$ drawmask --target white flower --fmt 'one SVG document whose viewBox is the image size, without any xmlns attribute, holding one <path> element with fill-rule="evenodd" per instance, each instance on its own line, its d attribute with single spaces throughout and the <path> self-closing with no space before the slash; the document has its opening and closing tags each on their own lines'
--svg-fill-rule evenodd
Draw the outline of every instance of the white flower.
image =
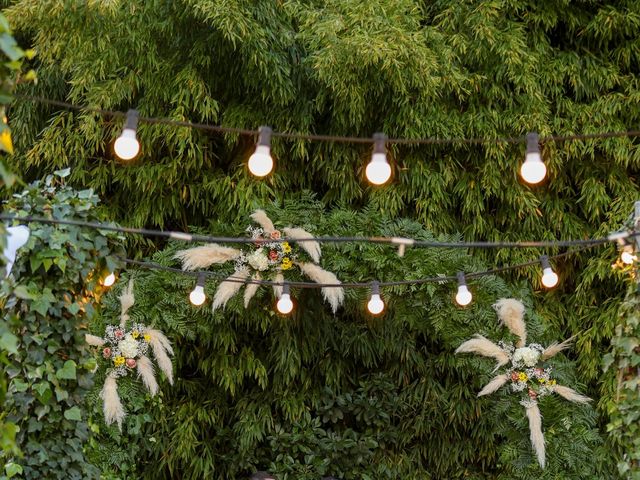
<svg viewBox="0 0 640 480">
<path fill-rule="evenodd" d="M 123 340 L 118 343 L 118 347 L 122 355 L 126 358 L 135 358 L 138 353 L 138 343 L 129 333 Z"/>
<path fill-rule="evenodd" d="M 540 354 L 538 350 L 528 347 L 523 347 L 515 350 L 513 355 L 512 362 L 515 365 L 525 365 L 529 367 L 533 367 L 537 364 Z"/>
<path fill-rule="evenodd" d="M 247 256 L 247 260 L 251 267 L 257 270 L 262 271 L 266 270 L 268 267 L 268 259 L 262 248 L 261 248 Z"/>
</svg>

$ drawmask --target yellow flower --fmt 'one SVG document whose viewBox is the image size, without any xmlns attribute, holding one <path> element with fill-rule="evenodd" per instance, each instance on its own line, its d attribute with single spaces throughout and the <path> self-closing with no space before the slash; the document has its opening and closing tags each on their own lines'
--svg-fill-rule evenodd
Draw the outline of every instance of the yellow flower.
<svg viewBox="0 0 640 480">
<path fill-rule="evenodd" d="M 140 335 L 139 331 L 137 330 L 133 330 L 131 334 L 134 339 L 137 339 Z"/>
<path fill-rule="evenodd" d="M 555 380 L 551 380 L 550 383 L 552 386 L 555 385 L 556 385 L 556 380 L 554 379 Z"/>
<path fill-rule="evenodd" d="M 282 261 L 281 266 L 282 270 L 286 270 L 290 269 L 293 265 L 291 259 L 287 257 L 284 257 Z"/>
<path fill-rule="evenodd" d="M 283 242 L 282 245 L 282 249 L 283 253 L 287 254 L 291 252 L 291 247 L 288 242 Z"/>
<path fill-rule="evenodd" d="M 123 356 L 119 355 L 113 359 L 114 363 L 115 366 L 118 367 L 124 365 L 125 362 L 125 358 Z"/>
<path fill-rule="evenodd" d="M 150 334 L 146 333 L 143 336 L 143 337 L 146 342 L 150 342 L 151 337 Z"/>
<path fill-rule="evenodd" d="M 518 378 L 520 382 L 524 382 L 528 380 L 528 376 L 524 372 L 520 372 L 518 376 Z"/>
<path fill-rule="evenodd" d="M 545 378 L 540 378 L 538 379 L 541 384 L 544 383 L 545 383 L 546 379 L 545 381 Z"/>
</svg>

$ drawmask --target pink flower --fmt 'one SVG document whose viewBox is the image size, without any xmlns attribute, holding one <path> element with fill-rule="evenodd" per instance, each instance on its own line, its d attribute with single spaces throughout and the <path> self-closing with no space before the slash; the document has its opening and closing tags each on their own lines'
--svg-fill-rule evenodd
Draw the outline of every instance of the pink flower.
<svg viewBox="0 0 640 480">
<path fill-rule="evenodd" d="M 116 338 L 122 338 L 124 336 L 124 332 L 120 329 L 116 329 L 118 330 L 115 330 L 114 334 Z"/>
<path fill-rule="evenodd" d="M 536 368 L 534 371 L 536 376 L 540 377 L 541 376 L 542 376 L 544 372 L 543 369 L 539 368 Z"/>
<path fill-rule="evenodd" d="M 514 371 L 514 372 L 511 373 L 511 380 L 514 382 L 518 381 L 519 377 L 518 373 Z"/>
<path fill-rule="evenodd" d="M 528 393 L 529 397 L 533 400 L 535 400 L 537 398 L 537 394 L 534 390 L 530 389 L 529 388 Z"/>
<path fill-rule="evenodd" d="M 111 355 L 111 349 L 109 347 L 105 347 L 103 350 L 103 357 L 105 358 L 109 358 Z"/>
<path fill-rule="evenodd" d="M 274 240 L 277 240 L 281 238 L 281 232 L 277 230 L 274 230 L 274 231 L 270 233 L 270 238 Z"/>
<path fill-rule="evenodd" d="M 277 260 L 278 258 L 278 254 L 275 250 L 271 250 L 269 253 L 269 258 L 273 261 Z"/>
<path fill-rule="evenodd" d="M 126 366 L 130 368 L 134 368 L 136 365 L 136 360 L 132 358 L 128 358 L 127 360 L 126 358 Z"/>
</svg>

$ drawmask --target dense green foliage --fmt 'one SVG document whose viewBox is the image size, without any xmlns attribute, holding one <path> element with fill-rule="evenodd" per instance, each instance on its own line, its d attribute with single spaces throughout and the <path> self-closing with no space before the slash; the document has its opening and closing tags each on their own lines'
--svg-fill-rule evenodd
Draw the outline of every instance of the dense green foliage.
<svg viewBox="0 0 640 480">
<path fill-rule="evenodd" d="M 612 341 L 613 350 L 604 357 L 605 369 L 615 369 L 615 396 L 609 404 L 611 422 L 608 427 L 621 449 L 621 457 L 618 466 L 620 473 L 633 480 L 640 479 L 640 437 L 639 433 L 640 405 L 640 302 L 638 286 L 634 284 L 630 289 L 624 303 L 620 306 L 620 323 L 616 328 L 616 334 Z"/>
<path fill-rule="evenodd" d="M 11 278 L 3 279 L 0 294 L 4 318 L 16 342 L 7 350 L 9 363 L 3 369 L 10 381 L 3 409 L 8 419 L 18 426 L 17 441 L 23 454 L 21 458 L 12 458 L 11 450 L 3 451 L 1 458 L 10 465 L 21 465 L 25 479 L 84 479 L 97 477 L 99 470 L 86 463 L 84 449 L 89 433 L 84 406 L 84 397 L 93 384 L 91 372 L 96 363 L 83 340 L 87 324 L 94 318 L 101 291 L 98 280 L 105 270 L 116 268 L 110 257 L 110 236 L 97 231 L 85 231 L 73 226 L 32 225 L 30 238 L 13 266 Z M 15 196 L 5 209 L 12 214 L 44 216 L 55 219 L 68 218 L 94 220 L 97 197 L 91 190 L 77 191 L 60 184 L 61 178 L 52 176 Z M 69 172 L 58 172 L 62 177 Z"/>
<path fill-rule="evenodd" d="M 241 296 L 232 299 L 224 311 L 211 312 L 210 304 L 197 308 L 186 301 L 194 278 L 163 272 L 134 272 L 136 301 L 131 320 L 158 326 L 175 340 L 178 384 L 173 388 L 164 383 L 162 401 L 139 405 L 144 393 L 129 386 L 124 402 L 132 411 L 122 437 L 115 428 L 101 428 L 94 455 L 105 471 L 134 470 L 130 478 L 241 478 L 252 470 L 263 469 L 277 473 L 280 479 L 311 480 L 330 474 L 345 479 L 504 478 L 608 478 L 606 466 L 598 465 L 601 439 L 595 427 L 596 417 L 592 407 L 577 407 L 555 397 L 541 402 L 549 451 L 549 464 L 543 473 L 534 461 L 528 436 L 528 425 L 518 395 L 503 392 L 491 399 L 476 399 L 475 394 L 492 376 L 493 361 L 453 355 L 456 346 L 478 331 L 496 339 L 510 339 L 490 306 L 499 297 L 513 295 L 529 297 L 526 288 L 508 288 L 500 278 L 485 277 L 474 287 L 478 299 L 470 309 L 456 308 L 451 300 L 455 288 L 446 284 L 385 288 L 382 293 L 389 305 L 385 316 L 373 319 L 364 311 L 369 289 L 347 290 L 347 305 L 334 317 L 317 290 L 293 290 L 298 305 L 292 317 L 276 315 L 271 288 L 263 287 L 246 311 Z M 348 281 L 423 277 L 451 271 L 483 269 L 482 264 L 460 250 L 411 250 L 400 260 L 395 249 L 379 245 L 342 245 L 324 248 L 322 265 Z M 418 222 L 390 219 L 373 210 L 358 214 L 342 209 L 324 213 L 321 207 L 304 201 L 270 209 L 270 217 L 285 227 L 291 219 L 318 234 L 374 234 L 434 239 Z M 558 333 L 543 328 L 536 313 L 529 311 L 531 339 L 558 340 Z M 582 388 L 569 362 L 560 360 L 555 365 L 563 383 Z M 215 223 L 216 232 L 238 236 L 248 219 L 239 216 L 233 223 Z M 172 245 L 154 257 L 158 262 L 176 266 L 172 256 L 181 245 Z M 120 308 L 115 294 L 108 296 L 106 308 L 116 319 Z M 206 291 L 210 299 L 219 282 L 209 281 Z M 216 269 L 222 278 L 232 272 L 231 265 Z M 98 421 L 101 417 L 99 400 L 95 410 Z"/>
<path fill-rule="evenodd" d="M 3 1 L 22 39 L 38 49 L 39 84 L 24 87 L 21 91 L 111 109 L 139 108 L 141 114 L 253 128 L 265 123 L 277 130 L 369 136 L 376 131 L 403 137 L 497 137 L 521 135 L 534 129 L 541 134 L 628 130 L 639 125 L 640 3 L 636 1 L 461 1 L 375 0 L 360 3 L 347 0 L 265 2 L 212 0 L 69 2 L 46 0 Z M 143 155 L 130 166 L 114 160 L 110 147 L 122 124 L 93 114 L 70 112 L 21 100 L 10 113 L 18 149 L 17 170 L 32 180 L 60 167 L 73 166 L 72 184 L 94 188 L 105 199 L 111 217 L 125 224 L 178 228 L 215 227 L 214 218 L 229 222 L 253 209 L 307 188 L 328 204 L 411 218 L 437 234 L 459 232 L 467 239 L 577 238 L 607 234 L 625 220 L 640 192 L 637 182 L 640 149 L 636 140 L 618 139 L 545 144 L 543 154 L 551 172 L 548 183 L 532 190 L 516 178 L 524 147 L 510 144 L 393 147 L 394 184 L 377 189 L 366 186 L 362 174 L 370 150 L 356 145 L 275 140 L 276 173 L 264 181 L 251 178 L 244 164 L 253 147 L 253 139 L 156 125 L 141 125 Z M 610 273 L 614 248 L 568 258 L 558 265 L 563 286 L 554 293 L 531 298 L 546 326 L 566 336 L 577 334 L 576 358 L 581 380 L 598 401 L 601 427 L 608 423 L 606 407 L 613 397 L 612 382 L 601 377 L 601 358 L 614 332 L 625 283 Z M 506 250 L 472 253 L 489 264 L 532 260 L 540 252 Z M 458 452 L 447 447 L 447 426 L 439 423 L 430 436 L 442 438 L 443 465 L 456 465 Z M 206 405 L 186 402 L 183 415 L 199 420 L 207 418 Z M 213 464 L 199 456 L 189 470 L 195 476 Z M 177 469 L 180 448 L 188 448 L 189 436 L 169 449 Z M 516 273 L 539 287 L 536 268 Z M 460 394 L 472 398 L 473 387 L 464 384 Z M 496 461 L 479 453 L 471 463 Z M 220 417 L 218 425 L 228 428 L 229 417 Z M 270 357 L 265 367 L 270 372 L 276 360 Z"/>
</svg>

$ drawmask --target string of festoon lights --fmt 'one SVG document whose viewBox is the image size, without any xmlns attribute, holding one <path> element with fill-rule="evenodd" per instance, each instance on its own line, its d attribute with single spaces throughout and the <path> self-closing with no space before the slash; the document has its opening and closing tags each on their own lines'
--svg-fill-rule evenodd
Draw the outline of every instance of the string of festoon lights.
<svg viewBox="0 0 640 480">
<path fill-rule="evenodd" d="M 181 128 L 187 128 L 257 137 L 256 147 L 247 164 L 249 171 L 258 178 L 266 177 L 274 170 L 274 162 L 271 152 L 271 141 L 273 137 L 288 139 L 365 144 L 373 144 L 371 159 L 364 170 L 369 183 L 378 186 L 386 184 L 391 179 L 392 169 L 387 157 L 387 146 L 391 144 L 412 145 L 441 144 L 526 143 L 525 159 L 520 168 L 520 175 L 525 182 L 531 185 L 539 184 L 546 178 L 547 170 L 541 154 L 541 144 L 549 142 L 558 142 L 640 136 L 640 131 L 635 130 L 584 134 L 556 135 L 541 137 L 536 132 L 530 132 L 525 136 L 505 138 L 389 138 L 383 133 L 379 132 L 368 138 L 281 132 L 277 132 L 268 126 L 262 126 L 257 130 L 203 124 L 158 117 L 141 117 L 138 111 L 134 109 L 123 112 L 78 105 L 38 96 L 26 95 L 14 95 L 19 100 L 33 101 L 73 110 L 93 113 L 112 118 L 124 118 L 125 122 L 121 133 L 114 143 L 114 152 L 118 158 L 124 161 L 131 161 L 140 155 L 142 149 L 137 136 L 138 123 L 170 125 Z"/>
</svg>

